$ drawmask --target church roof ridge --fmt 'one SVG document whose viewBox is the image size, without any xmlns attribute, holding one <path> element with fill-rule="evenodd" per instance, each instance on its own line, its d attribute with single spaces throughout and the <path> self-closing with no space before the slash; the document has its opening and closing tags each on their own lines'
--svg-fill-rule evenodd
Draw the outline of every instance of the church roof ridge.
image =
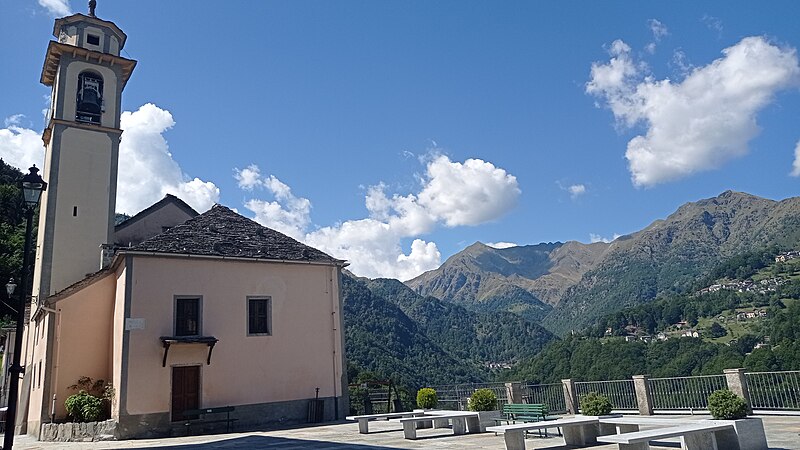
<svg viewBox="0 0 800 450">
<path fill-rule="evenodd" d="M 215 204 L 211 209 L 179 225 L 175 226 L 128 249 L 133 252 L 143 252 L 243 258 L 336 264 L 344 262 L 275 230 L 261 225 L 220 204 Z"/>
<path fill-rule="evenodd" d="M 185 211 L 189 216 L 195 217 L 199 215 L 197 211 L 181 199 L 173 194 L 166 194 L 164 198 L 155 203 L 132 216 L 116 225 L 115 226 L 115 231 L 118 231 L 137 222 L 146 216 L 151 212 L 156 210 L 170 203 L 173 203 L 181 209 Z"/>
</svg>

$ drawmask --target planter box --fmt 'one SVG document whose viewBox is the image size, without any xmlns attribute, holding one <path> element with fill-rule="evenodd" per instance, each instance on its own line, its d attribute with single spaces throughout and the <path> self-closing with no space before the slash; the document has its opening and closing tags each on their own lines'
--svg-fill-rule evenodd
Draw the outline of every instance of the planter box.
<svg viewBox="0 0 800 450">
<path fill-rule="evenodd" d="M 734 431 L 720 432 L 715 433 L 718 448 L 722 449 L 741 450 L 767 450 L 768 447 L 762 420 L 759 418 L 747 418 L 735 420 L 719 420 L 714 422 L 733 423 Z"/>
</svg>

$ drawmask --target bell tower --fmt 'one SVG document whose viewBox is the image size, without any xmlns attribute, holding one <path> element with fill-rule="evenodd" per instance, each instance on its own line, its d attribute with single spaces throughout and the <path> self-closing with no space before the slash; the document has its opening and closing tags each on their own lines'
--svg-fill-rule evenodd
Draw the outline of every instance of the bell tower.
<svg viewBox="0 0 800 450">
<path fill-rule="evenodd" d="M 120 56 L 127 37 L 114 23 L 95 17 L 96 2 L 91 0 L 88 15 L 78 13 L 55 20 L 53 34 L 58 40 L 49 41 L 40 82 L 52 88 L 51 103 L 43 136 L 46 149 L 43 176 L 50 185 L 41 203 L 33 293 L 40 301 L 100 269 L 101 245 L 112 242 L 113 235 L 120 135 L 121 94 L 137 62 Z"/>
</svg>

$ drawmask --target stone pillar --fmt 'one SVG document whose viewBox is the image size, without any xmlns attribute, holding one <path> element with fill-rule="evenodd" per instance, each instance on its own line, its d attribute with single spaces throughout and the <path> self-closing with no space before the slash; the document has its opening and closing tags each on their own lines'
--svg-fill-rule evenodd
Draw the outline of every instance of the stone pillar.
<svg viewBox="0 0 800 450">
<path fill-rule="evenodd" d="M 752 414 L 751 401 L 745 375 L 745 368 L 736 368 L 734 369 L 725 369 L 724 372 L 727 384 L 729 390 L 743 398 L 748 406 L 748 414 Z"/>
<path fill-rule="evenodd" d="M 508 403 L 513 403 L 518 404 L 523 403 L 523 390 L 521 382 L 506 382 L 505 385 Z"/>
<path fill-rule="evenodd" d="M 640 415 L 648 416 L 653 415 L 653 400 L 648 381 L 648 375 L 634 375 L 633 378 L 636 397 Z"/>
<path fill-rule="evenodd" d="M 576 389 L 573 380 L 569 379 L 562 379 L 563 391 L 566 405 L 568 413 L 573 414 L 579 414 L 579 404 Z"/>
</svg>

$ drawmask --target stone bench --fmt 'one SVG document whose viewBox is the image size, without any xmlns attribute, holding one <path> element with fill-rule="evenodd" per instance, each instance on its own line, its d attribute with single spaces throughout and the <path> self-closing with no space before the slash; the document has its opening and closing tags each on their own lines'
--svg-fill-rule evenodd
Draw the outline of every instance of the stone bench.
<svg viewBox="0 0 800 450">
<path fill-rule="evenodd" d="M 443 422 L 448 421 L 452 423 L 452 428 L 455 435 L 470 433 L 481 433 L 479 415 L 477 412 L 460 411 L 426 411 L 424 415 L 398 419 L 403 426 L 404 436 L 405 439 L 416 439 L 416 431 L 420 426 L 424 427 L 426 422 L 440 423 L 437 427 L 441 427 Z"/>
<path fill-rule="evenodd" d="M 717 450 L 717 434 L 735 434 L 732 424 L 719 421 L 704 420 L 693 423 L 663 428 L 658 428 L 650 430 L 610 435 L 603 435 L 596 438 L 598 442 L 609 443 L 617 443 L 620 450 L 650 450 L 649 441 L 676 437 L 680 437 L 682 450 Z"/>
<path fill-rule="evenodd" d="M 350 416 L 346 416 L 346 420 L 351 420 L 358 421 L 359 433 L 364 434 L 368 434 L 368 422 L 372 420 L 384 420 L 414 417 L 422 415 L 424 413 L 417 411 L 407 412 L 384 413 Z"/>
<path fill-rule="evenodd" d="M 586 446 L 597 442 L 598 424 L 599 422 L 597 417 L 587 416 L 579 416 L 577 417 L 560 419 L 542 422 L 535 422 L 496 426 L 487 428 L 486 431 L 504 434 L 505 445 L 507 450 L 525 450 L 525 431 L 536 430 L 558 427 L 561 427 L 563 435 L 566 445 L 579 446 Z"/>
<path fill-rule="evenodd" d="M 665 418 L 634 416 L 626 416 L 613 418 L 600 418 L 599 435 L 607 435 L 616 433 L 624 433 L 637 432 L 641 426 L 671 427 L 688 424 L 720 423 L 733 425 L 733 431 L 727 430 L 714 433 L 717 445 L 720 449 L 733 450 L 767 450 L 768 446 L 762 420 L 754 417 L 730 421 L 723 421 L 701 420 L 690 418 Z"/>
<path fill-rule="evenodd" d="M 620 433 L 638 432 L 641 426 L 650 426 L 669 427 L 687 424 L 698 423 L 699 419 L 687 418 L 669 418 L 646 416 L 620 416 L 618 417 L 601 417 L 599 420 L 600 425 L 599 430 L 599 435 L 606 435 Z"/>
</svg>

